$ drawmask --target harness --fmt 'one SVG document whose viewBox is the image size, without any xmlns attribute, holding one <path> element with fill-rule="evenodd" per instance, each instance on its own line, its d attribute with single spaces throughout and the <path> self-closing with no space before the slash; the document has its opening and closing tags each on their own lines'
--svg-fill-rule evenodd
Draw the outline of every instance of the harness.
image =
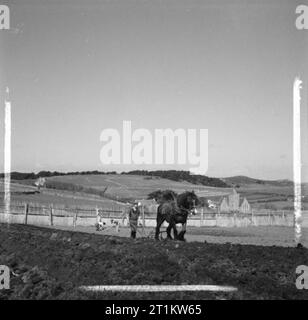
<svg viewBox="0 0 308 320">
<path fill-rule="evenodd" d="M 173 214 L 176 214 L 183 215 L 183 216 L 187 214 L 187 216 L 190 212 L 190 209 L 187 209 L 182 206 L 178 206 L 177 204 L 173 202 L 172 205 L 174 207 L 175 211 Z"/>
<path fill-rule="evenodd" d="M 181 206 L 180 208 L 179 206 L 180 213 L 181 215 L 190 214 L 190 211 L 192 210 L 188 209 L 187 209 Z"/>
</svg>

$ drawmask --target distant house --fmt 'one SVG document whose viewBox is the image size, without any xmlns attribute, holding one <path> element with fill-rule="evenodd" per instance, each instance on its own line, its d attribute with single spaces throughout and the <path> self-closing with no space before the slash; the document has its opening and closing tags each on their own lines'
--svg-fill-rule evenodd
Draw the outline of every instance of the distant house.
<svg viewBox="0 0 308 320">
<path fill-rule="evenodd" d="M 227 198 L 225 197 L 223 198 L 222 198 L 218 206 L 218 211 L 222 213 L 229 212 L 230 210 L 230 209 Z"/>
<path fill-rule="evenodd" d="M 240 195 L 237 193 L 235 189 L 233 189 L 232 193 L 226 197 L 223 197 L 220 201 L 218 205 L 218 212 L 221 213 L 238 212 L 243 213 L 247 213 L 251 212 L 251 207 L 247 199 L 246 198 L 240 199 Z"/>
<path fill-rule="evenodd" d="M 244 198 L 241 203 L 239 208 L 239 212 L 244 213 L 250 213 L 251 211 L 251 207 L 247 199 L 245 198 Z"/>
<path fill-rule="evenodd" d="M 239 209 L 240 200 L 240 196 L 236 191 L 234 188 L 233 191 L 228 197 L 228 202 L 230 211 L 238 211 Z"/>
</svg>

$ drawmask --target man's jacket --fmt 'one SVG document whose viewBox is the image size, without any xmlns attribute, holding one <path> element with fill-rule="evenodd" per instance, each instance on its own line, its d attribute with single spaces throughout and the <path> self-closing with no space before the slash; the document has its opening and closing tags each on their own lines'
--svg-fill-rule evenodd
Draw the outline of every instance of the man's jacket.
<svg viewBox="0 0 308 320">
<path fill-rule="evenodd" d="M 137 221 L 140 214 L 140 212 L 139 208 L 138 208 L 134 210 L 134 208 L 131 208 L 129 212 L 129 220 L 132 221 Z"/>
</svg>

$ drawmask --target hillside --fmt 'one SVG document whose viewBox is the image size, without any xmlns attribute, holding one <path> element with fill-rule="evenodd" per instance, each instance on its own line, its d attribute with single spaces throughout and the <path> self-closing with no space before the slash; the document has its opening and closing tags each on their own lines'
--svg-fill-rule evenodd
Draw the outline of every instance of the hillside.
<svg viewBox="0 0 308 320">
<path fill-rule="evenodd" d="M 35 177 L 41 176 L 46 176 L 46 188 L 42 189 L 40 194 L 36 192 L 36 188 L 33 188 L 34 179 L 32 174 L 13 175 L 15 179 L 19 177 L 27 177 L 27 179 L 17 180 L 12 180 L 12 199 L 19 201 L 53 203 L 58 203 L 70 205 L 86 205 L 95 206 L 112 200 L 125 202 L 137 199 L 146 199 L 150 193 L 160 190 L 164 190 L 169 189 L 179 193 L 189 190 L 194 190 L 199 197 L 219 201 L 221 197 L 228 194 L 233 190 L 230 188 L 209 186 L 204 184 L 213 183 L 216 185 L 218 180 L 232 187 L 236 187 L 237 192 L 243 197 L 247 198 L 254 208 L 268 209 L 291 210 L 294 204 L 293 185 L 292 181 L 286 180 L 279 180 L 275 181 L 255 179 L 245 176 L 237 176 L 220 179 L 210 178 L 203 176 L 190 175 L 189 172 L 172 170 L 167 171 L 140 171 L 119 174 L 110 172 L 106 173 L 93 171 L 87 172 L 72 172 L 71 174 L 55 172 L 42 172 L 35 174 Z M 303 208 L 307 209 L 308 189 L 307 185 L 303 185 L 302 191 L 303 197 Z M 0 182 L 0 189 L 3 193 L 3 182 Z"/>
<path fill-rule="evenodd" d="M 283 179 L 285 180 L 265 180 L 252 178 L 245 176 L 234 176 L 230 177 L 222 178 L 221 180 L 230 185 L 240 185 L 238 186 L 255 184 L 266 185 L 264 184 L 275 186 L 282 186 L 280 187 L 287 186 L 293 186 L 293 182 L 289 180 Z"/>
<path fill-rule="evenodd" d="M 160 170 L 154 171 L 138 170 L 134 170 L 136 171 L 124 172 L 121 174 L 128 175 L 137 175 L 155 177 L 159 177 L 167 179 L 174 181 L 185 181 L 194 184 L 198 184 L 208 186 L 225 188 L 230 186 L 219 178 L 208 177 L 203 175 L 198 175 L 192 174 L 188 171 L 170 170 Z M 66 172 L 68 173 L 53 171 L 41 171 L 37 173 L 33 173 L 11 172 L 11 179 L 20 180 L 34 180 L 40 177 L 44 177 L 65 176 L 69 176 L 76 175 L 74 176 L 87 175 L 114 175 L 118 173 L 114 172 L 103 172 L 95 170 L 96 171 Z M 0 173 L 0 178 L 4 178 L 4 174 Z"/>
<path fill-rule="evenodd" d="M 204 175 L 200 175 L 192 174 L 188 171 L 170 170 L 158 170 L 154 171 L 140 170 L 136 170 L 128 172 L 122 174 L 137 175 L 155 177 L 159 177 L 167 179 L 174 181 L 185 181 L 193 184 L 197 184 L 206 186 L 225 188 L 230 187 L 227 183 L 218 178 L 209 177 Z"/>
<path fill-rule="evenodd" d="M 292 186 L 293 182 L 287 179 L 277 180 L 269 180 L 257 179 L 246 176 L 236 176 L 221 178 L 210 177 L 203 175 L 198 175 L 192 174 L 188 171 L 172 170 L 157 170 L 153 171 L 141 170 L 133 170 L 135 171 L 122 172 L 121 175 L 136 175 L 152 177 L 158 177 L 180 182 L 185 181 L 192 184 L 224 188 L 233 187 L 237 185 L 261 184 L 260 185 L 266 184 L 274 186 Z M 95 170 L 95 171 L 60 172 L 56 171 L 41 171 L 37 173 L 29 172 L 31 173 L 13 172 L 11 174 L 11 180 L 23 180 L 23 184 L 27 180 L 34 180 L 40 177 L 74 176 L 80 176 L 99 175 L 103 176 L 108 175 L 116 175 L 117 173 L 113 171 L 111 172 L 105 172 Z M 0 172 L 0 178 L 4 178 L 4 174 Z"/>
<path fill-rule="evenodd" d="M 194 184 L 184 181 L 173 181 L 169 179 L 166 179 L 155 176 L 147 176 L 128 174 L 91 175 L 68 175 L 51 177 L 47 178 L 47 185 L 60 188 L 62 184 L 69 185 L 83 186 L 86 189 L 97 190 L 97 193 L 104 191 L 104 196 L 118 200 L 122 200 L 143 199 L 147 198 L 148 194 L 154 191 L 160 190 L 171 189 L 178 193 L 179 193 L 189 190 L 193 190 L 200 196 L 220 196 L 230 193 L 231 189 L 227 188 L 210 187 L 199 184 Z"/>
</svg>

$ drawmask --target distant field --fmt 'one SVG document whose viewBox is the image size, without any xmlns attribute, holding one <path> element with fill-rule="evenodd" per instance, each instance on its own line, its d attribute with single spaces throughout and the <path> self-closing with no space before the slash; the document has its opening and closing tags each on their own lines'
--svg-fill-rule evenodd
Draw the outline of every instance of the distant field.
<svg viewBox="0 0 308 320">
<path fill-rule="evenodd" d="M 47 181 L 54 182 L 66 183 L 102 191 L 107 188 L 105 193 L 106 198 L 90 194 L 86 193 L 60 190 L 46 189 L 43 188 L 41 194 L 15 194 L 18 193 L 28 193 L 37 190 L 32 185 L 34 181 L 28 180 L 18 180 L 11 182 L 12 200 L 46 203 L 55 203 L 64 204 L 70 206 L 93 206 L 113 203 L 108 198 L 116 200 L 127 200 L 144 199 L 148 197 L 148 194 L 159 189 L 171 189 L 179 193 L 189 190 L 193 190 L 200 196 L 218 201 L 221 197 L 230 193 L 232 188 L 221 188 L 196 185 L 186 182 L 178 182 L 162 178 L 136 175 L 78 175 L 56 176 L 47 178 Z M 247 184 L 243 184 L 235 190 L 240 193 L 241 197 L 246 197 L 254 209 L 284 210 L 292 210 L 293 206 L 293 186 L 289 184 L 285 185 L 272 185 L 268 183 L 262 184 L 251 183 Z M 302 189 L 303 199 L 303 208 L 308 211 L 308 188 L 305 184 Z M 0 192 L 4 191 L 3 180 L 0 180 Z"/>
<path fill-rule="evenodd" d="M 251 204 L 256 208 L 264 208 L 271 209 L 285 210 L 293 208 L 293 197 L 294 193 L 292 185 L 278 186 L 267 184 L 246 184 L 248 185 L 243 185 L 239 188 L 237 190 L 242 196 L 246 197 Z M 306 211 L 308 208 L 308 204 L 307 200 L 308 196 L 308 190 L 307 185 L 302 186 L 303 206 Z"/>
<path fill-rule="evenodd" d="M 243 184 L 235 190 L 240 194 L 241 197 L 246 197 L 249 202 L 254 209 L 284 210 L 292 210 L 294 206 L 294 196 L 293 185 L 287 184 L 278 185 L 267 183 L 261 184 L 253 183 Z M 302 204 L 304 210 L 308 210 L 308 187 L 305 183 L 302 188 Z M 213 197 L 213 199 L 217 201 L 220 197 Z"/>
<path fill-rule="evenodd" d="M 35 191 L 36 189 L 36 187 L 24 184 L 19 183 L 19 180 L 18 182 L 14 181 L 12 181 L 10 185 L 10 188 L 11 192 L 28 192 Z M 4 191 L 4 182 L 2 178 L 0 181 L 0 192 L 3 193 Z"/>
<path fill-rule="evenodd" d="M 68 207 L 89 207 L 93 208 L 97 206 L 98 207 L 105 207 L 112 208 L 115 203 L 116 202 L 108 199 L 101 199 L 93 198 L 89 196 L 78 196 L 71 194 L 64 193 L 60 194 L 45 193 L 44 189 L 41 194 L 30 194 L 12 195 L 11 198 L 12 201 L 21 202 L 44 204 L 48 205 L 50 204 L 67 206 Z"/>
<path fill-rule="evenodd" d="M 107 187 L 106 195 L 119 198 L 140 199 L 147 198 L 148 194 L 159 189 L 171 189 L 179 193 L 189 190 L 194 190 L 199 196 L 221 196 L 230 193 L 231 189 L 227 188 L 219 188 L 196 185 L 186 182 L 177 182 L 162 178 L 134 175 L 72 175 L 70 176 L 59 176 L 48 178 L 49 181 L 60 181 L 66 183 L 72 183 L 78 185 L 82 185 L 86 187 L 103 190 Z"/>
<path fill-rule="evenodd" d="M 86 194 L 75 193 L 67 191 L 59 190 L 51 190 L 42 188 L 40 193 L 31 194 L 38 189 L 33 186 L 26 184 L 30 181 L 18 181 L 19 183 L 15 181 L 11 183 L 11 200 L 17 202 L 23 202 L 45 204 L 55 204 L 62 205 L 70 207 L 78 206 L 79 207 L 96 207 L 96 206 L 100 207 L 104 206 L 111 207 L 116 202 L 110 199 L 102 198 L 97 196 Z M 3 180 L 0 180 L 0 191 L 4 196 L 4 185 Z M 2 195 L 0 201 L 4 200 Z"/>
<path fill-rule="evenodd" d="M 179 193 L 189 190 L 194 190 L 200 196 L 208 197 L 209 196 L 215 196 L 220 197 L 231 192 L 231 188 L 222 188 L 208 187 L 200 185 L 196 185 L 186 182 L 178 182 L 156 177 L 153 178 L 141 176 L 127 175 L 70 175 L 66 176 L 58 176 L 47 178 L 47 181 L 53 181 L 72 184 L 94 189 L 103 190 L 108 187 L 105 193 L 106 198 L 78 192 L 42 188 L 40 194 L 25 194 L 35 191 L 36 187 L 32 186 L 34 181 L 28 180 L 24 180 L 14 181 L 11 185 L 12 194 L 10 198 L 14 201 L 41 203 L 43 204 L 50 203 L 71 206 L 110 206 L 115 201 L 107 199 L 109 197 L 116 200 L 129 199 L 131 200 L 147 198 L 148 194 L 159 189 L 171 189 Z M 3 179 L 0 182 L 0 192 L 4 192 L 4 188 Z"/>
</svg>

